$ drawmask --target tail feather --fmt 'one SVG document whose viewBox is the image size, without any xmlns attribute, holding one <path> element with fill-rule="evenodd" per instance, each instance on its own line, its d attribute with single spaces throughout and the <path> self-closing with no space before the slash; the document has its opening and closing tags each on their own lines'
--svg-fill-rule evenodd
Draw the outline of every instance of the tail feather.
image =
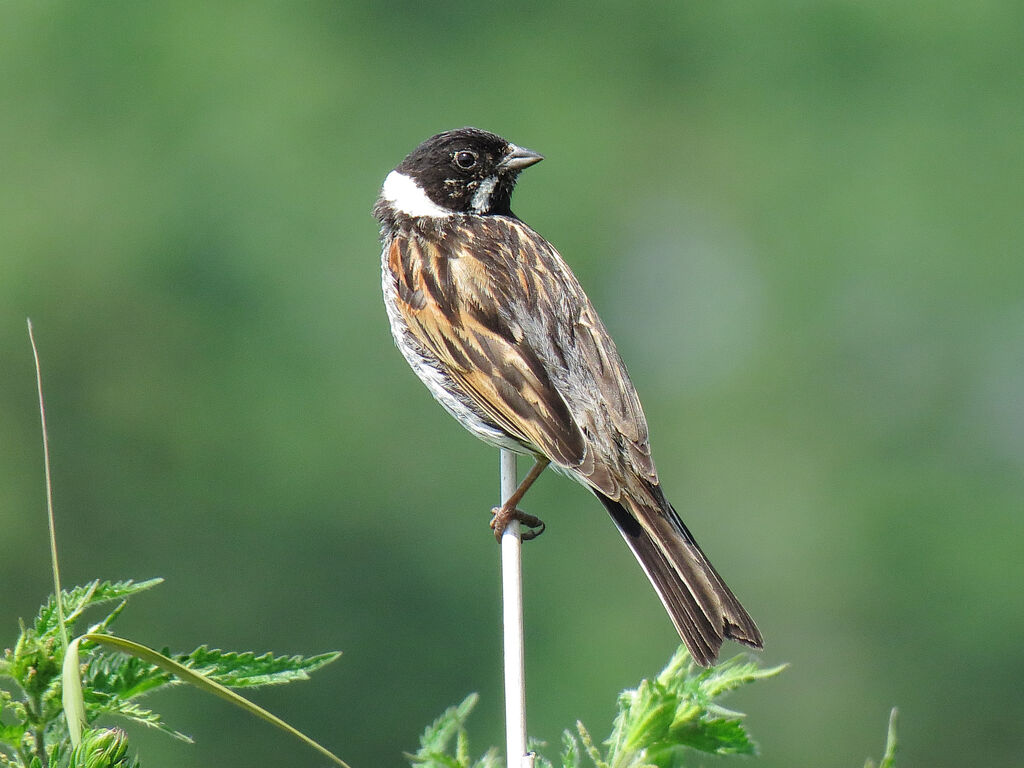
<svg viewBox="0 0 1024 768">
<path fill-rule="evenodd" d="M 637 507 L 633 511 L 623 504 L 596 492 L 659 595 L 677 630 L 696 661 L 703 666 L 713 665 L 725 638 L 731 638 L 755 648 L 763 648 L 763 639 L 753 620 L 715 570 L 673 508 L 665 499 L 658 486 L 651 486 L 651 496 L 659 503 L 660 509 L 643 508 L 624 499 L 626 505 Z"/>
</svg>

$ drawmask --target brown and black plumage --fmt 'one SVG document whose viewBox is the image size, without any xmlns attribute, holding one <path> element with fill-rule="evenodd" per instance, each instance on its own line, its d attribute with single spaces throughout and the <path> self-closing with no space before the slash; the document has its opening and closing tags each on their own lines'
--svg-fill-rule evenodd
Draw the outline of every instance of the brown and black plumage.
<svg viewBox="0 0 1024 768">
<path fill-rule="evenodd" d="M 538 465 L 521 488 L 523 492 L 547 463 L 591 489 L 600 499 L 656 589 L 682 639 L 700 665 L 713 664 L 725 637 L 759 648 L 763 642 L 756 625 L 709 562 L 661 491 L 649 444 L 647 424 L 639 399 L 614 343 L 577 280 L 553 246 L 510 212 L 511 193 L 519 172 L 542 158 L 487 132 L 466 128 L 437 135 L 420 145 L 387 177 L 375 209 L 382 232 L 382 286 L 391 328 L 400 351 L 437 400 L 472 433 L 491 444 L 537 457 Z"/>
</svg>

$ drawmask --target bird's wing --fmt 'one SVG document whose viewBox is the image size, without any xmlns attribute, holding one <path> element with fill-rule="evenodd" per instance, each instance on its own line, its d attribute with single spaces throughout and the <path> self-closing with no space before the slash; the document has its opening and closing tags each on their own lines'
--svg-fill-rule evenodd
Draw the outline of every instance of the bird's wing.
<svg viewBox="0 0 1024 768">
<path fill-rule="evenodd" d="M 415 339 L 438 360 L 452 380 L 484 415 L 515 439 L 564 466 L 578 466 L 584 455 L 584 437 L 534 350 L 524 344 L 499 310 L 486 252 L 483 259 L 467 246 L 473 241 L 463 236 L 443 239 L 398 236 L 388 252 L 387 265 L 396 281 L 398 309 Z"/>
<path fill-rule="evenodd" d="M 492 422 L 610 497 L 618 499 L 623 481 L 638 477 L 657 482 L 644 415 L 632 383 L 608 333 L 573 274 L 552 246 L 519 220 L 507 217 L 489 217 L 457 225 L 443 237 L 399 236 L 391 246 L 387 262 L 396 282 L 399 309 L 416 339 L 438 359 L 452 379 Z"/>
<path fill-rule="evenodd" d="M 587 433 L 603 436 L 595 450 L 597 456 L 594 477 L 601 476 L 603 467 L 606 474 L 619 477 L 628 485 L 633 485 L 633 479 L 658 484 L 658 477 L 651 453 L 647 423 L 638 395 L 611 337 L 588 299 L 582 306 L 573 330 L 572 347 L 578 357 L 577 376 L 586 380 L 597 404 L 581 408 L 579 417 Z M 619 498 L 611 476 L 607 482 L 593 484 L 613 499 Z M 562 268 L 569 270 L 559 258 Z M 615 471 L 607 472 L 613 466 Z"/>
</svg>

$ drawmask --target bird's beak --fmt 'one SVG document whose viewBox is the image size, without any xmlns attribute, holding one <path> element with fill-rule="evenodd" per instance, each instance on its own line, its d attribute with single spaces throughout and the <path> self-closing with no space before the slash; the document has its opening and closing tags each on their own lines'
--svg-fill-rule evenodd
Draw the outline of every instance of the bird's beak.
<svg viewBox="0 0 1024 768">
<path fill-rule="evenodd" d="M 544 159 L 542 155 L 531 150 L 510 144 L 505 156 L 500 162 L 498 167 L 503 170 L 511 170 L 518 171 L 533 165 Z"/>
</svg>

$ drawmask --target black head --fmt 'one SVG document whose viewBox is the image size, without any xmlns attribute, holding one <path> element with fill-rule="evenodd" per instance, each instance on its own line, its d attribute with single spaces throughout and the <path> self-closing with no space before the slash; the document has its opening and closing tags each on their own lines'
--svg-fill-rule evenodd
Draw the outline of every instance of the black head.
<svg viewBox="0 0 1024 768">
<path fill-rule="evenodd" d="M 492 133 L 469 127 L 438 134 L 425 141 L 409 154 L 395 170 L 411 179 L 433 203 L 450 212 L 465 213 L 511 215 L 510 204 L 511 196 L 519 171 L 544 159 L 541 155 L 515 145 Z"/>
</svg>

